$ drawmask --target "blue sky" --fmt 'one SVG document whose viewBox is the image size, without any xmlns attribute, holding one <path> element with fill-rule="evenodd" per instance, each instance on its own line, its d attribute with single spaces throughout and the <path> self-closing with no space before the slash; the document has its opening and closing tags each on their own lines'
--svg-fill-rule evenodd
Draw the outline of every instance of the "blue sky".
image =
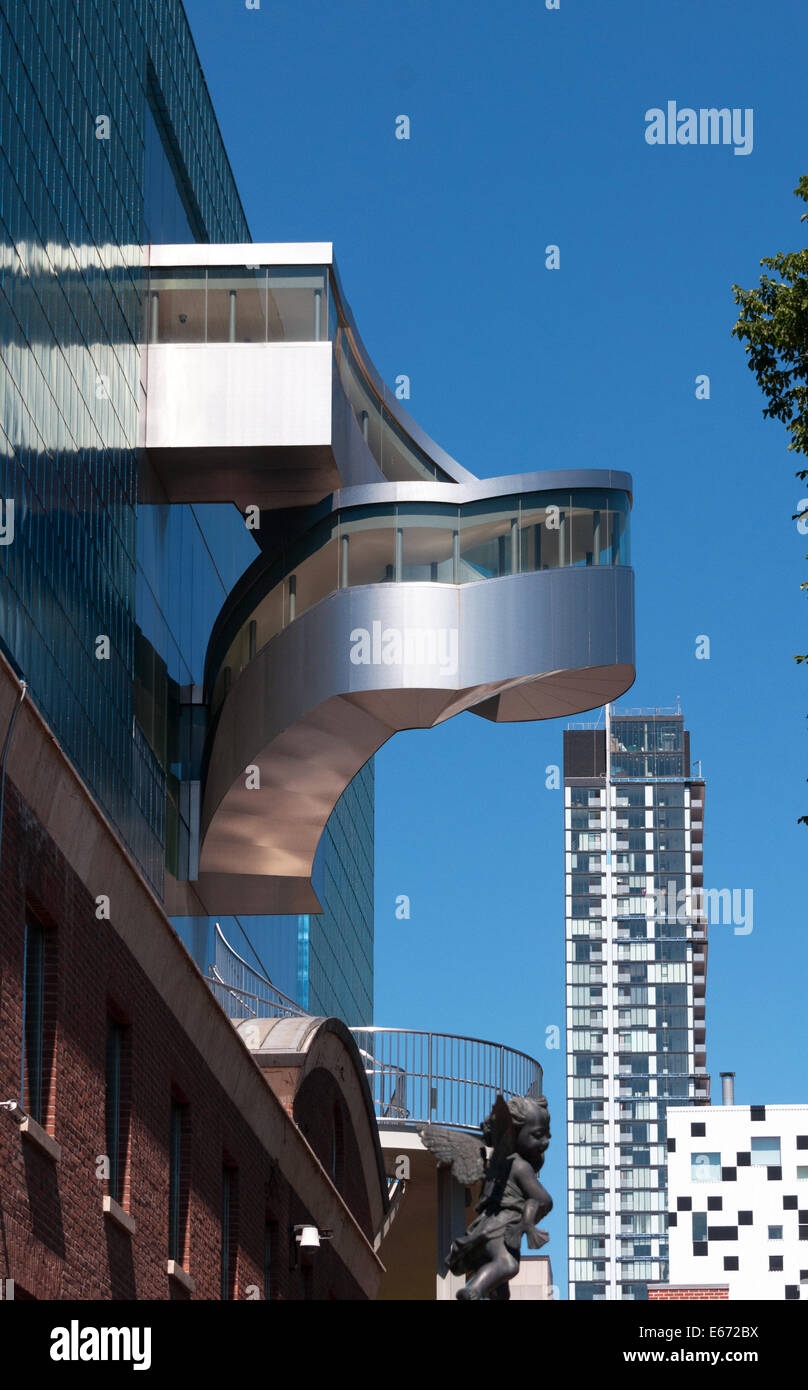
<svg viewBox="0 0 808 1390">
<path fill-rule="evenodd" d="M 617 466 L 634 475 L 633 562 L 636 574 L 638 678 L 623 705 L 682 705 L 706 782 L 705 886 L 754 888 L 754 930 L 748 937 L 713 928 L 708 973 L 708 1068 L 736 1070 L 738 1102 L 805 1102 L 806 868 L 808 829 L 795 823 L 808 809 L 808 674 L 791 656 L 806 649 L 806 538 L 790 518 L 808 487 L 798 483 L 782 425 L 762 420 L 762 399 L 731 330 L 735 314 L 730 285 L 756 283 L 759 257 L 805 244 L 793 187 L 808 168 L 808 94 L 803 63 L 808 27 L 804 0 L 613 0 L 562 0 L 559 12 L 532 2 L 261 0 L 261 7 L 184 0 L 255 240 L 333 240 L 341 276 L 365 342 L 385 380 L 412 378 L 411 414 L 458 460 L 480 476 L 553 467 Z M 464 715 L 438 730 L 398 735 L 377 757 L 376 844 L 377 1023 L 490 1037 L 539 1056 L 556 1124 L 543 1180 L 558 1202 L 549 1224 L 557 1276 L 563 1271 L 563 1052 L 544 1049 L 545 1028 L 563 1022 L 562 794 L 545 789 L 545 767 L 561 761 L 562 722 L 508 727 Z M 645 142 L 645 111 L 667 104 L 754 109 L 754 148 L 746 157 L 725 146 L 651 146 Z M 545 246 L 560 246 L 560 270 L 545 270 Z M 411 920 L 396 920 L 395 898 L 411 897 Z M 411 117 L 411 140 L 393 136 L 399 114 Z M 710 375 L 710 400 L 696 400 L 697 375 Z M 710 661 L 694 657 L 700 634 L 710 637 Z"/>
</svg>

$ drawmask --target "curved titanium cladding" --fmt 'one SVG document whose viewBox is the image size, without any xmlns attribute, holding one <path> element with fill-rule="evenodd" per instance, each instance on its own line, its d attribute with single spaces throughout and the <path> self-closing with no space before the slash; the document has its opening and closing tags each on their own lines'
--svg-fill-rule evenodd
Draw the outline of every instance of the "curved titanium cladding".
<svg viewBox="0 0 808 1390">
<path fill-rule="evenodd" d="M 160 483 L 160 501 L 229 501 L 261 508 L 259 540 L 264 552 L 233 590 L 213 630 L 206 657 L 205 690 L 211 713 L 202 771 L 198 889 L 208 912 L 289 913 L 320 910 L 310 880 L 315 850 L 332 808 L 363 764 L 396 730 L 430 727 L 465 709 L 497 722 L 570 716 L 619 697 L 634 681 L 633 578 L 627 549 L 631 477 L 607 470 L 560 470 L 480 481 L 426 436 L 374 370 L 342 292 L 330 244 L 151 246 L 145 453 Z"/>
<path fill-rule="evenodd" d="M 625 491 L 581 488 L 499 496 L 454 504 L 415 500 L 337 507 L 326 516 L 319 516 L 306 532 L 296 538 L 272 564 L 259 559 L 239 587 L 224 623 L 217 623 L 207 683 L 212 713 L 217 711 L 234 680 L 269 640 L 334 590 L 370 584 L 425 582 L 461 585 L 506 576 L 574 565 L 629 565 L 629 496 Z M 350 502 L 350 490 L 340 497 Z"/>
<path fill-rule="evenodd" d="M 200 879 L 208 900 L 216 902 L 226 874 L 231 910 L 299 912 L 318 910 L 310 879 L 317 843 L 336 801 L 361 766 L 397 730 L 431 727 L 466 709 L 499 723 L 564 717 L 617 698 L 633 681 L 633 573 L 625 564 L 612 563 L 625 539 L 625 489 L 592 488 L 612 474 L 566 474 L 570 546 L 579 526 L 580 562 L 558 565 L 560 536 L 554 536 L 556 567 L 507 572 L 537 540 L 534 527 L 551 534 L 545 522 L 558 490 L 536 487 L 548 474 L 442 489 L 458 498 L 447 538 L 444 513 L 433 502 L 415 516 L 442 523 L 413 529 L 440 532 L 443 558 L 432 549 L 413 564 L 451 565 L 452 581 L 405 579 L 406 544 L 398 525 L 401 488 L 368 510 L 369 518 L 385 517 L 385 549 L 374 558 L 377 566 L 398 568 L 402 578 L 334 588 L 260 644 L 248 604 L 262 592 L 257 573 L 249 572 L 224 608 L 209 647 L 208 688 L 219 702 L 209 734 L 203 785 Z M 355 510 L 342 504 L 383 490 L 367 488 L 338 493 L 331 516 Z M 488 569 L 495 577 L 455 582 L 459 562 Z M 237 646 L 244 665 L 225 690 L 220 673 Z M 465 507 L 473 519 L 468 552 L 456 543 Z M 571 506 L 581 493 L 601 507 Z M 513 493 L 515 482 L 533 484 L 525 497 Z M 343 560 L 342 535 L 337 527 L 336 559 Z M 256 609 L 278 590 L 269 584 Z M 433 497 L 438 488 L 421 486 L 413 490 Z M 348 532 L 348 567 L 354 537 Z M 336 544 L 328 531 L 325 548 Z M 604 530 L 595 548 L 598 523 Z"/>
</svg>

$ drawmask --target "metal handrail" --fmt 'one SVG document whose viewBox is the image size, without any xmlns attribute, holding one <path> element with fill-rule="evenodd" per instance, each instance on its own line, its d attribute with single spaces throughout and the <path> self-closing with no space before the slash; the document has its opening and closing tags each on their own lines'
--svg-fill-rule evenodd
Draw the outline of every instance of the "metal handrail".
<svg viewBox="0 0 808 1390">
<path fill-rule="evenodd" d="M 542 1068 L 536 1060 L 526 1054 L 485 1039 L 420 1030 L 358 1026 L 351 1030 L 357 1043 L 380 1127 L 413 1129 L 430 1122 L 462 1130 L 475 1130 L 490 1110 L 498 1094 L 539 1096 L 542 1092 Z M 216 960 L 209 967 L 208 982 L 215 997 L 231 1018 L 306 1017 L 308 1012 L 275 987 L 267 977 L 245 961 L 229 942 L 216 922 Z"/>
<path fill-rule="evenodd" d="M 233 1000 L 252 1017 L 306 1017 L 308 1012 L 272 984 L 271 980 L 244 960 L 226 938 L 218 922 L 215 922 L 215 961 L 209 967 L 208 982 L 213 992 L 230 1016 L 244 1016 L 227 1005 Z M 219 992 L 230 998 L 219 999 Z"/>
<path fill-rule="evenodd" d="M 430 1123 L 463 1130 L 476 1130 L 498 1096 L 530 1095 L 538 1097 L 542 1092 L 542 1067 L 528 1055 L 493 1042 L 464 1035 L 443 1034 L 424 1030 L 366 1027 L 351 1029 L 358 1041 L 367 1043 L 362 1053 L 380 1127 L 413 1128 Z"/>
</svg>

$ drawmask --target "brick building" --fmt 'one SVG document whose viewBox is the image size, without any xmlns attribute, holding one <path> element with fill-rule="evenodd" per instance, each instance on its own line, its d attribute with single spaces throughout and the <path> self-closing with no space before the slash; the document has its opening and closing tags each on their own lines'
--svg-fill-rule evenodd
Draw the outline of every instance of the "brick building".
<svg viewBox="0 0 808 1390">
<path fill-rule="evenodd" d="M 648 1301 L 710 1301 L 727 1300 L 729 1296 L 728 1286 L 715 1286 L 711 1287 L 675 1285 L 660 1286 L 648 1285 Z"/>
<path fill-rule="evenodd" d="M 287 1019 L 306 1035 L 287 1047 L 282 1071 L 257 1065 L 174 932 L 157 899 L 29 699 L 20 706 L 5 765 L 0 904 L 0 1101 L 22 1100 L 21 1108 L 0 1110 L 0 1280 L 13 1279 L 16 1299 L 373 1298 L 383 1270 L 372 1244 L 386 1212 L 386 1186 L 370 1093 L 355 1043 L 337 1020 Z M 21 690 L 6 662 L 0 661 L 0 727 L 7 729 Z M 304 1223 L 332 1233 L 313 1253 L 299 1251 L 293 1228 Z M 298 1081 L 293 1095 L 283 1089 L 289 1073 Z"/>
</svg>

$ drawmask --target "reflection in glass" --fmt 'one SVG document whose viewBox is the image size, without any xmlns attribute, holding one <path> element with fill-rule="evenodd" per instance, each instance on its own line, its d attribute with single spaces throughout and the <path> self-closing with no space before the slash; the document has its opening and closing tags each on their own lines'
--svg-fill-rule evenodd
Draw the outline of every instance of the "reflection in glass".
<svg viewBox="0 0 808 1390">
<path fill-rule="evenodd" d="M 420 504 L 400 504 L 396 511 L 396 526 L 400 555 L 400 572 L 395 576 L 401 582 L 425 581 L 440 583 L 457 583 L 459 566 L 459 508 L 450 506 L 432 506 L 428 515 Z"/>
<path fill-rule="evenodd" d="M 335 340 L 335 356 L 340 380 L 363 436 L 384 477 L 389 481 L 436 480 L 452 481 L 408 436 L 388 408 L 382 405 L 375 390 L 370 384 L 362 368 L 344 327 L 340 327 Z"/>
<path fill-rule="evenodd" d="M 328 315 L 326 270 L 318 268 L 292 268 L 270 269 L 268 273 L 268 340 L 294 342 L 326 340 L 328 330 Z"/>
<path fill-rule="evenodd" d="M 519 572 L 518 539 L 518 498 L 503 498 L 469 504 L 461 508 L 459 545 L 460 565 L 460 584 Z"/>
<path fill-rule="evenodd" d="M 149 341 L 156 342 L 221 342 L 258 343 L 279 341 L 296 342 L 324 340 L 328 332 L 329 318 L 327 271 L 323 268 L 294 267 L 278 269 L 255 266 L 155 269 L 150 272 L 148 310 Z"/>
<path fill-rule="evenodd" d="M 266 342 L 267 298 L 267 271 L 259 268 L 240 267 L 232 268 L 209 268 L 207 275 L 207 342 Z"/>
<path fill-rule="evenodd" d="M 353 508 L 341 514 L 339 533 L 341 542 L 341 587 L 394 581 L 395 576 L 396 551 L 393 507 L 384 512 L 374 507 Z"/>
<path fill-rule="evenodd" d="M 151 342 L 178 343 L 200 343 L 206 341 L 206 272 L 190 267 L 161 272 L 152 272 L 150 279 L 149 308 L 149 337 Z"/>
</svg>

